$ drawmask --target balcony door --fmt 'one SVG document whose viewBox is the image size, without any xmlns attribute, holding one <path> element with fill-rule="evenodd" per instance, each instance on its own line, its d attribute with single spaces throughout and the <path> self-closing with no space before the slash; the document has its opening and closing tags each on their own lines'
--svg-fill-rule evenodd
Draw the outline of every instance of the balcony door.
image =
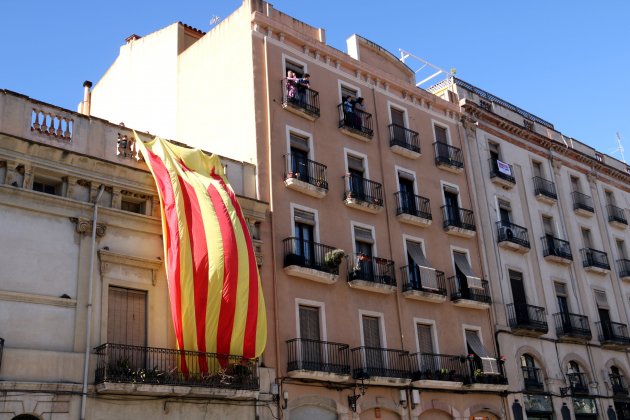
<svg viewBox="0 0 630 420">
<path fill-rule="evenodd" d="M 371 229 L 363 228 L 364 227 L 354 226 L 354 232 L 356 259 L 354 267 L 361 279 L 371 281 L 375 280 L 374 279 L 373 248 L 374 240 Z"/>
<path fill-rule="evenodd" d="M 363 336 L 365 356 L 365 365 L 367 368 L 370 376 L 383 376 L 385 365 L 381 346 L 382 346 L 380 326 L 380 319 L 377 317 L 364 315 L 362 318 L 363 330 Z"/>
<path fill-rule="evenodd" d="M 604 339 L 607 340 L 614 338 L 614 332 L 612 327 L 610 315 L 609 308 L 606 295 L 604 291 L 598 290 L 594 291 L 601 327 L 602 334 Z"/>
<path fill-rule="evenodd" d="M 432 373 L 440 368 L 439 362 L 438 358 L 434 355 L 434 351 L 432 331 L 431 325 L 422 324 L 418 323 L 417 326 L 418 346 L 420 365 L 421 371 L 428 373 Z"/>
<path fill-rule="evenodd" d="M 323 359 L 320 329 L 320 311 L 318 307 L 299 305 L 299 312 L 300 336 L 301 369 L 313 371 L 323 371 L 322 363 Z"/>
<path fill-rule="evenodd" d="M 145 367 L 146 350 L 144 349 L 147 345 L 146 306 L 147 292 L 138 290 L 110 286 L 108 291 L 107 342 L 112 344 L 123 345 L 114 347 L 110 353 L 110 364 L 124 371 L 141 369 Z"/>
<path fill-rule="evenodd" d="M 522 274 L 511 270 L 509 270 L 509 275 L 515 314 L 517 325 L 524 325 L 529 324 L 530 320 L 529 318 L 525 290 L 523 282 Z"/>
<path fill-rule="evenodd" d="M 294 133 L 290 133 L 290 141 L 291 163 L 290 172 L 298 179 L 305 182 L 309 182 L 310 178 L 309 167 L 308 163 L 309 159 L 309 142 L 308 138 L 303 137 Z"/>
<path fill-rule="evenodd" d="M 573 328 L 571 322 L 568 301 L 567 297 L 566 284 L 562 283 L 555 283 L 554 285 L 556 293 L 557 302 L 562 324 L 563 330 L 566 334 L 572 332 Z"/>
<path fill-rule="evenodd" d="M 313 213 L 298 209 L 294 209 L 294 226 L 295 246 L 295 253 L 301 260 L 303 257 L 303 266 L 312 267 L 315 263 L 314 240 L 314 233 L 315 217 Z"/>
<path fill-rule="evenodd" d="M 444 188 L 444 197 L 446 208 L 446 214 L 449 224 L 455 226 L 460 226 L 461 224 L 459 210 L 458 192 L 456 190 L 449 188 Z"/>
<path fill-rule="evenodd" d="M 362 158 L 354 156 L 349 155 L 347 156 L 349 179 L 349 188 L 350 192 L 357 198 L 361 200 L 365 200 L 364 171 L 364 162 Z"/>
<path fill-rule="evenodd" d="M 414 179 L 407 176 L 399 172 L 398 177 L 400 192 L 400 204 L 402 212 L 406 214 L 410 214 L 415 215 L 417 212 L 415 202 Z"/>
</svg>

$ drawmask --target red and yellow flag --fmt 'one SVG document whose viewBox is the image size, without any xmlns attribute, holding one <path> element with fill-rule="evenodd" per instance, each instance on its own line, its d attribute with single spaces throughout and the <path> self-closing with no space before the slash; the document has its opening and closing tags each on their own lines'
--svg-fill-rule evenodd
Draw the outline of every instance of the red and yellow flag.
<svg viewBox="0 0 630 420">
<path fill-rule="evenodd" d="M 155 179 L 160 197 L 167 275 L 172 316 L 178 349 L 254 358 L 260 356 L 265 347 L 267 333 L 265 308 L 259 275 L 251 239 L 242 211 L 224 173 L 219 159 L 216 155 L 208 156 L 199 150 L 179 147 L 157 137 L 152 141 L 145 144 L 136 136 L 136 143 Z M 207 366 L 200 366 L 202 372 L 207 371 Z"/>
</svg>

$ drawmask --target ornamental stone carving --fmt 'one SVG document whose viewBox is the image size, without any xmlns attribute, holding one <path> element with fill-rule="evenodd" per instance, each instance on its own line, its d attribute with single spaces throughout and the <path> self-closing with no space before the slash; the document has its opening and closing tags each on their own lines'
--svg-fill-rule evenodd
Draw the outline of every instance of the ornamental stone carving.
<svg viewBox="0 0 630 420">
<path fill-rule="evenodd" d="M 69 219 L 76 225 L 75 229 L 77 233 L 85 235 L 92 235 L 92 220 L 83 218 L 75 218 L 73 217 Z M 96 236 L 100 238 L 101 237 L 105 236 L 107 227 L 104 223 L 97 223 L 96 232 Z"/>
</svg>

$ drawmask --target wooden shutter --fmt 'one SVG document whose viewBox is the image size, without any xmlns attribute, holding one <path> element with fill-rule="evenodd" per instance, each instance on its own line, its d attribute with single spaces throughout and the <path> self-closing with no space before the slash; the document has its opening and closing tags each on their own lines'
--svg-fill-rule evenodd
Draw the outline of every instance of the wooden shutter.
<svg viewBox="0 0 630 420">
<path fill-rule="evenodd" d="M 294 133 L 290 133 L 290 144 L 291 148 L 295 148 L 305 152 L 308 153 L 309 151 L 309 144 L 308 139 L 298 135 Z"/>
<path fill-rule="evenodd" d="M 300 305 L 299 308 L 300 336 L 303 339 L 320 340 L 320 331 L 319 308 L 315 307 L 305 306 Z"/>
<path fill-rule="evenodd" d="M 418 344 L 418 348 L 420 353 L 424 354 L 429 353 L 434 353 L 432 338 L 432 333 L 430 325 L 421 324 L 417 324 Z"/>
<path fill-rule="evenodd" d="M 380 327 L 379 318 L 375 317 L 367 316 L 363 316 L 362 320 L 363 324 L 364 346 L 368 347 L 381 348 Z"/>
<path fill-rule="evenodd" d="M 434 125 L 434 130 L 435 134 L 436 142 L 447 143 L 448 143 L 447 138 L 447 131 L 445 127 L 437 126 L 439 125 Z"/>
<path fill-rule="evenodd" d="M 364 170 L 363 163 L 363 159 L 358 157 L 357 157 L 349 155 L 347 157 L 348 165 L 348 169 L 350 170 L 354 170 L 359 172 L 363 172 Z"/>
<path fill-rule="evenodd" d="M 108 343 L 124 344 L 140 346 L 146 346 L 146 292 L 136 290 L 114 287 L 110 287 L 108 299 L 108 332 L 107 339 Z"/>
<path fill-rule="evenodd" d="M 392 120 L 392 124 L 399 125 L 397 126 L 405 127 L 404 112 L 404 111 L 396 109 L 397 108 L 390 108 L 391 116 Z"/>
<path fill-rule="evenodd" d="M 355 241 L 358 241 L 372 244 L 374 241 L 372 234 L 372 230 L 364 228 L 356 226 L 355 225 L 354 230 Z"/>
<path fill-rule="evenodd" d="M 315 217 L 314 213 L 309 212 L 295 208 L 294 211 L 294 219 L 296 223 L 301 223 L 310 225 L 314 226 L 315 224 Z"/>
</svg>

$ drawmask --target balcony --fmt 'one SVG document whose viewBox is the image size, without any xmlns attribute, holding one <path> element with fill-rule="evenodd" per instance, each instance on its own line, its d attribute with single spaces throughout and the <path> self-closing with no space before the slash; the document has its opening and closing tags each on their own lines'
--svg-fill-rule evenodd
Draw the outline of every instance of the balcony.
<svg viewBox="0 0 630 420">
<path fill-rule="evenodd" d="M 445 205 L 441 207 L 443 218 L 443 228 L 447 234 L 461 237 L 470 238 L 475 235 L 476 229 L 474 218 L 474 214 L 472 210 L 460 208 L 453 206 Z"/>
<path fill-rule="evenodd" d="M 524 335 L 533 336 L 539 336 L 548 333 L 548 324 L 546 319 L 545 308 L 523 303 L 512 303 L 507 305 L 508 320 L 510 328 L 515 332 L 519 332 Z"/>
<path fill-rule="evenodd" d="M 556 334 L 560 340 L 570 342 L 580 342 L 589 341 L 592 339 L 592 335 L 587 316 L 565 312 L 560 312 L 553 315 L 556 327 Z"/>
<path fill-rule="evenodd" d="M 339 120 L 339 127 L 342 132 L 352 137 L 362 141 L 369 141 L 372 139 L 373 135 L 372 114 L 356 109 L 351 113 L 344 112 L 343 104 L 338 104 Z"/>
<path fill-rule="evenodd" d="M 281 83 L 282 95 L 281 101 L 283 108 L 295 114 L 299 115 L 312 121 L 316 120 L 320 115 L 319 96 L 318 92 L 309 88 L 305 88 L 304 92 L 299 92 L 296 88 L 292 87 L 290 82 L 285 79 L 283 79 Z"/>
<path fill-rule="evenodd" d="M 305 339 L 295 338 L 287 341 L 288 361 L 287 373 L 289 377 L 294 378 L 317 380 L 335 382 L 342 382 L 350 380 L 350 369 L 349 346 L 346 344 Z"/>
<path fill-rule="evenodd" d="M 432 224 L 432 216 L 430 206 L 430 200 L 427 198 L 406 192 L 400 191 L 395 193 L 395 198 L 397 207 L 396 211 L 397 219 L 404 223 L 420 227 L 426 227 Z"/>
<path fill-rule="evenodd" d="M 490 172 L 490 176 L 491 182 L 497 185 L 506 189 L 511 189 L 515 184 L 515 180 L 514 173 L 512 165 L 505 163 L 494 158 L 490 158 L 489 162 Z"/>
<path fill-rule="evenodd" d="M 107 343 L 94 349 L 97 359 L 95 378 L 97 392 L 110 393 L 132 393 L 136 395 L 176 395 L 183 392 L 187 395 L 211 397 L 220 395 L 226 396 L 226 390 L 232 390 L 228 395 L 238 395 L 236 391 L 255 391 L 259 390 L 259 383 L 257 361 L 253 359 L 245 359 L 239 356 L 233 356 L 184 350 L 146 347 Z M 185 387 L 180 391 L 174 390 L 173 386 Z M 165 387 L 157 385 L 169 385 Z"/>
<path fill-rule="evenodd" d="M 618 270 L 618 274 L 621 280 L 626 281 L 630 281 L 630 260 L 626 259 L 620 259 L 616 261 Z"/>
<path fill-rule="evenodd" d="M 285 186 L 290 189 L 301 192 L 310 196 L 321 198 L 325 197 L 328 191 L 327 173 L 327 167 L 317 162 L 309 160 L 293 154 L 288 154 L 284 156 L 285 158 Z"/>
<path fill-rule="evenodd" d="M 610 224 L 617 228 L 624 229 L 628 226 L 628 222 L 623 209 L 613 205 L 609 204 L 607 206 L 608 220 Z"/>
<path fill-rule="evenodd" d="M 544 384 L 542 374 L 540 369 L 533 367 L 523 366 L 521 367 L 524 380 L 524 384 L 525 390 L 530 391 L 544 391 Z"/>
<path fill-rule="evenodd" d="M 357 289 L 389 294 L 397 292 L 394 268 L 394 262 L 383 258 L 373 257 L 358 253 L 351 255 L 348 259 L 348 283 L 350 287 Z"/>
<path fill-rule="evenodd" d="M 422 272 L 417 265 L 409 266 L 410 265 L 401 267 L 403 297 L 428 302 L 433 302 L 440 303 L 446 301 L 447 292 L 444 272 L 435 269 L 435 284 L 429 284 L 426 281 L 423 283 L 421 274 Z"/>
<path fill-rule="evenodd" d="M 557 200 L 557 195 L 555 185 L 554 183 L 543 178 L 536 176 L 533 177 L 534 191 L 535 197 L 540 201 L 549 204 L 554 204 Z"/>
<path fill-rule="evenodd" d="M 520 253 L 527 253 L 530 249 L 530 244 L 528 238 L 528 232 L 526 228 L 507 221 L 496 221 L 497 231 L 497 242 L 500 247 Z"/>
<path fill-rule="evenodd" d="M 407 351 L 370 347 L 358 347 L 350 350 L 352 357 L 352 378 L 362 380 L 370 384 L 379 385 L 408 385 L 411 381 L 409 367 L 409 354 Z"/>
<path fill-rule="evenodd" d="M 622 375 L 618 374 L 611 373 L 609 376 L 610 381 L 613 392 L 613 397 L 627 397 L 629 393 L 627 383 Z"/>
<path fill-rule="evenodd" d="M 466 278 L 458 279 L 456 275 L 448 278 L 451 300 L 456 306 L 478 309 L 488 309 L 491 303 L 491 299 L 488 287 L 488 282 L 484 280 L 481 281 L 482 288 L 468 287 Z"/>
<path fill-rule="evenodd" d="M 333 284 L 338 280 L 339 266 L 331 257 L 336 248 L 311 241 L 307 241 L 294 237 L 290 237 L 283 240 L 284 254 L 284 270 L 288 275 L 327 284 Z"/>
<path fill-rule="evenodd" d="M 382 184 L 378 183 L 353 174 L 349 174 L 344 177 L 345 181 L 344 204 L 349 207 L 375 214 L 380 212 L 383 208 Z"/>
<path fill-rule="evenodd" d="M 415 387 L 420 387 L 446 389 L 454 389 L 461 388 L 468 374 L 465 357 L 457 355 L 453 355 L 426 353 L 414 353 L 409 356 L 412 384 Z"/>
<path fill-rule="evenodd" d="M 435 160 L 437 167 L 453 173 L 462 173 L 464 166 L 463 155 L 462 150 L 443 142 L 435 142 L 433 144 L 435 152 Z"/>
<path fill-rule="evenodd" d="M 391 124 L 388 126 L 390 135 L 390 149 L 395 153 L 413 159 L 420 157 L 421 153 L 419 138 L 419 134 L 418 133 L 403 126 L 395 124 Z"/>
<path fill-rule="evenodd" d="M 630 337 L 628 333 L 627 325 L 625 324 L 609 321 L 602 321 L 596 323 L 598 331 L 598 337 L 602 347 L 620 350 L 626 349 L 630 347 Z"/>
<path fill-rule="evenodd" d="M 497 359 L 483 360 L 476 356 L 467 360 L 468 375 L 464 383 L 466 385 L 472 389 L 478 390 L 497 391 L 507 391 L 508 381 L 505 373 L 503 361 Z M 484 373 L 484 367 L 487 367 L 489 363 L 496 369 L 496 373 Z"/>
<path fill-rule="evenodd" d="M 570 385 L 571 390 L 573 395 L 588 395 L 589 393 L 588 384 L 588 380 L 585 373 L 581 373 L 566 373 L 567 380 Z"/>
<path fill-rule="evenodd" d="M 594 211 L 593 202 L 591 197 L 577 191 L 574 191 L 571 193 L 573 202 L 573 209 L 575 213 L 580 215 L 589 217 L 593 215 Z"/>
<path fill-rule="evenodd" d="M 606 252 L 599 251 L 591 248 L 584 248 L 580 250 L 582 258 L 583 267 L 587 270 L 599 274 L 605 274 L 610 272 L 610 266 Z"/>
<path fill-rule="evenodd" d="M 562 264 L 569 264 L 573 260 L 569 242 L 549 235 L 547 235 L 541 238 L 543 245 L 543 257 L 548 261 L 556 262 Z"/>
</svg>

